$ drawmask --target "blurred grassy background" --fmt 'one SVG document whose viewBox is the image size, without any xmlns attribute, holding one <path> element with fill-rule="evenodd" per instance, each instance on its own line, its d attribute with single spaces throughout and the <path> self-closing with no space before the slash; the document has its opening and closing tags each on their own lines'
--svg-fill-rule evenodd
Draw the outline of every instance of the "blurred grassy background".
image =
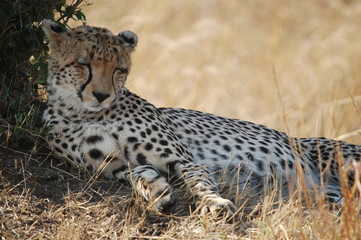
<svg viewBox="0 0 361 240">
<path fill-rule="evenodd" d="M 133 68 L 129 77 L 127 87 L 157 106 L 169 106 L 195 109 L 228 117 L 241 119 L 263 124 L 299 137 L 322 136 L 337 138 L 359 129 L 361 125 L 361 1 L 319 0 L 291 1 L 287 0 L 204 0 L 200 1 L 188 0 L 93 0 L 93 4 L 83 9 L 89 25 L 105 27 L 116 33 L 125 30 L 132 30 L 138 34 L 139 44 L 133 56 Z M 361 135 L 345 138 L 346 141 L 361 144 Z"/>
</svg>

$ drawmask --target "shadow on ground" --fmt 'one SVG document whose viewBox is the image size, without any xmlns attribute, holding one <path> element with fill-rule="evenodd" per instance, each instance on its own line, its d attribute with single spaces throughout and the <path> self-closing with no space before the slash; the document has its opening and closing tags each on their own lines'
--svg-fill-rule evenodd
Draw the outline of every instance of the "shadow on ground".
<svg viewBox="0 0 361 240">
<path fill-rule="evenodd" d="M 73 221 L 77 222 L 87 227 L 86 232 L 93 240 L 96 234 L 90 230 L 93 222 L 99 224 L 113 218 L 111 225 L 119 227 L 119 235 L 124 231 L 120 226 L 130 225 L 134 226 L 133 236 L 159 236 L 168 228 L 169 222 L 177 222 L 179 217 L 189 216 L 189 210 L 185 208 L 186 199 L 180 199 L 172 211 L 173 215 L 159 215 L 146 209 L 147 204 L 135 196 L 128 185 L 120 182 L 101 179 L 94 180 L 89 176 L 69 166 L 59 159 L 54 158 L 47 150 L 33 154 L 0 145 L 0 215 L 3 215 L 0 219 L 0 235 L 6 238 L 32 238 L 36 236 L 52 239 L 57 236 L 61 239 L 68 230 L 71 238 L 72 229 L 63 225 Z M 182 194 L 178 194 L 177 198 L 182 198 Z"/>
</svg>

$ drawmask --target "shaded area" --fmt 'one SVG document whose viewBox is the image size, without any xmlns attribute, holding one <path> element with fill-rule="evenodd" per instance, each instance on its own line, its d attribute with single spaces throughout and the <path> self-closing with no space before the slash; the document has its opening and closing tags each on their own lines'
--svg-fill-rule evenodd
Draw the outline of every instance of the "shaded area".
<svg viewBox="0 0 361 240">
<path fill-rule="evenodd" d="M 172 225 L 189 215 L 189 210 L 186 206 L 192 202 L 184 198 L 185 194 L 177 191 L 176 196 L 178 202 L 172 210 L 173 215 L 160 215 L 146 209 L 148 204 L 133 194 L 130 186 L 120 182 L 101 179 L 94 179 L 82 172 L 69 166 L 62 161 L 51 156 L 47 150 L 33 154 L 29 154 L 0 145 L 0 216 L 0 235 L 6 238 L 17 238 L 26 239 L 40 236 L 46 239 L 72 239 L 82 234 L 81 239 L 93 239 L 113 236 L 132 235 L 135 239 L 139 236 L 160 236 Z"/>
</svg>

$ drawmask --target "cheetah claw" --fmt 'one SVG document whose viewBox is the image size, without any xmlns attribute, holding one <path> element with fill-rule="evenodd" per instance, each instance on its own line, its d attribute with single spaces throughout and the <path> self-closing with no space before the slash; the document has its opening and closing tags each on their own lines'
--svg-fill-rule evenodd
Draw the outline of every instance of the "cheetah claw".
<svg viewBox="0 0 361 240">
<path fill-rule="evenodd" d="M 208 198 L 203 200 L 198 207 L 195 212 L 198 213 L 198 212 L 202 215 L 209 215 L 213 217 L 214 218 L 224 217 L 228 218 L 232 217 L 235 213 L 237 209 L 236 206 L 229 200 L 218 196 L 216 197 Z"/>
</svg>

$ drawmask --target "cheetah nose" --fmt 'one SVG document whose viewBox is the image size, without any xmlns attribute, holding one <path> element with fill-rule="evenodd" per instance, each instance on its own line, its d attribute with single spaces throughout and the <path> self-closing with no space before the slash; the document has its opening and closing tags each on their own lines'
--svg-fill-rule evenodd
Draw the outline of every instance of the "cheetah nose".
<svg viewBox="0 0 361 240">
<path fill-rule="evenodd" d="M 94 91 L 92 92 L 94 96 L 100 103 L 102 102 L 109 97 L 110 97 L 110 94 L 106 93 L 96 92 Z"/>
</svg>

